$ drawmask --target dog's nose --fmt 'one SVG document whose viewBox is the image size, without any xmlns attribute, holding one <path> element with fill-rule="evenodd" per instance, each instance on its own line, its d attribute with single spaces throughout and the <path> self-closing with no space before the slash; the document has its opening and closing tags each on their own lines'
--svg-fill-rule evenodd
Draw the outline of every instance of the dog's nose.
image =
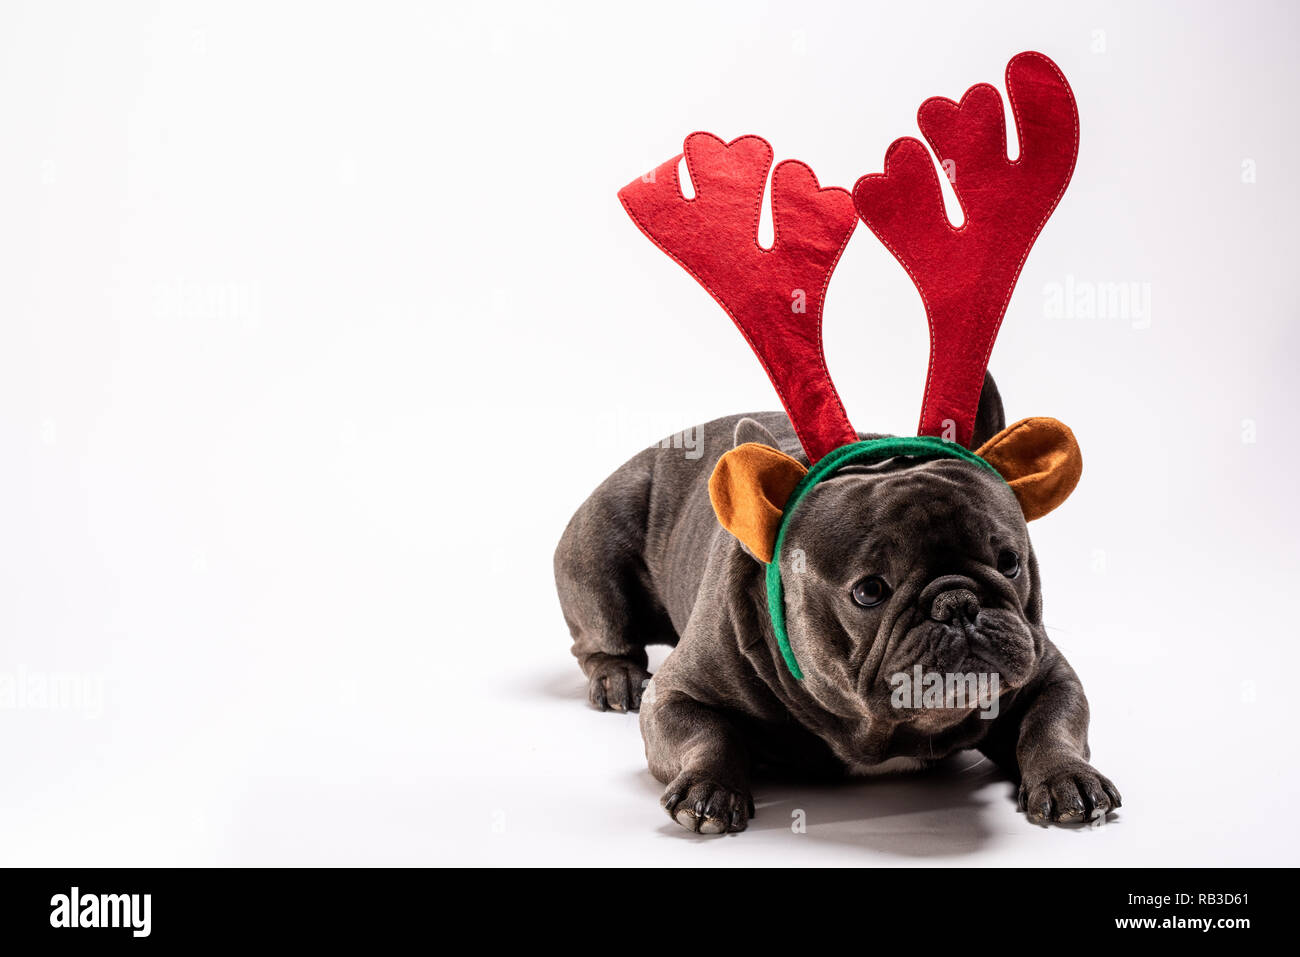
<svg viewBox="0 0 1300 957">
<path fill-rule="evenodd" d="M 956 620 L 972 622 L 979 613 L 979 603 L 975 593 L 965 589 L 958 589 L 941 593 L 932 601 L 930 613 L 931 618 L 938 621 L 949 622 Z"/>
<path fill-rule="evenodd" d="M 969 622 L 974 620 L 980 609 L 979 601 L 975 591 L 975 582 L 964 576 L 950 575 L 941 577 L 928 584 L 921 594 L 919 604 L 924 608 L 928 603 L 930 617 L 937 621 L 951 622 L 958 619 Z"/>
</svg>

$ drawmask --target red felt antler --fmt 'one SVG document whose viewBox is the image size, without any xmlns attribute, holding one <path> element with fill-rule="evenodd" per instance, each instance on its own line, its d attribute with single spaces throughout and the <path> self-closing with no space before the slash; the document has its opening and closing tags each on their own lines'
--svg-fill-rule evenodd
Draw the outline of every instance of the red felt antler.
<svg viewBox="0 0 1300 957">
<path fill-rule="evenodd" d="M 907 270 L 925 302 L 932 348 L 918 433 L 945 436 L 968 446 L 990 353 L 1014 286 L 1029 250 L 1063 194 L 1073 172 L 1078 144 L 1078 116 L 1071 89 L 1056 65 L 1041 53 L 1025 52 L 1010 60 L 1005 77 L 1019 138 L 1020 154 L 1016 162 L 1007 159 L 1003 105 L 997 90 L 989 84 L 975 85 L 957 103 L 938 97 L 924 101 L 918 112 L 918 125 L 950 177 L 966 221 L 957 229 L 948 222 L 933 163 L 923 145 L 913 137 L 896 140 L 886 153 L 884 173 L 861 177 L 853 189 L 857 213 Z"/>
<path fill-rule="evenodd" d="M 814 462 L 836 447 L 858 440 L 827 371 L 822 344 L 822 307 L 829 279 L 857 222 L 852 199 L 845 189 L 821 188 L 810 167 L 793 159 L 781 162 L 772 174 L 771 198 L 776 238 L 770 250 L 758 244 L 759 215 L 766 178 L 773 159 L 772 147 L 762 137 L 745 136 L 728 143 L 708 133 L 697 132 L 685 139 L 684 154 L 696 197 L 686 200 L 677 181 L 680 154 L 619 192 L 624 207 L 644 233 L 696 278 L 728 312 L 764 366 L 809 457 Z"/>
</svg>

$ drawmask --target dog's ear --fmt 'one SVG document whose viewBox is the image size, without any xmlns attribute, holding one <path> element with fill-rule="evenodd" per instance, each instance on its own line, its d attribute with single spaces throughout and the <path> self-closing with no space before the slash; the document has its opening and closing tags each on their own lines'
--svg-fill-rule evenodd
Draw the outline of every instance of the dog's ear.
<svg viewBox="0 0 1300 957">
<path fill-rule="evenodd" d="M 1046 515 L 1064 501 L 1076 487 L 1082 472 L 1082 458 L 1078 444 L 1071 430 L 1063 423 L 1053 418 L 1035 417 L 1022 420 L 1002 430 L 978 448 L 976 453 L 994 466 L 1006 480 L 1019 501 L 1026 520 L 1031 521 Z"/>
<path fill-rule="evenodd" d="M 1003 404 L 998 387 L 991 374 L 986 370 L 983 384 L 979 399 L 971 442 L 968 448 L 975 450 L 988 441 L 995 435 L 1005 429 L 1006 425 Z"/>
<path fill-rule="evenodd" d="M 736 424 L 733 435 L 733 447 L 737 447 L 746 443 L 756 443 L 769 446 L 773 448 L 779 448 L 778 440 L 767 428 L 755 419 L 748 417 L 743 417 Z"/>
<path fill-rule="evenodd" d="M 771 562 L 785 504 L 807 470 L 802 464 L 784 453 L 765 444 L 746 442 L 727 452 L 718 462 L 709 481 L 710 499 L 719 522 L 764 564 Z"/>
</svg>

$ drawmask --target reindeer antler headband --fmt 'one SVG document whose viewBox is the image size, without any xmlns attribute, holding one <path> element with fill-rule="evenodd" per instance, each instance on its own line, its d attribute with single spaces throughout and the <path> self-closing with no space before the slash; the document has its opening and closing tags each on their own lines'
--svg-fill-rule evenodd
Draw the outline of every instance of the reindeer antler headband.
<svg viewBox="0 0 1300 957">
<path fill-rule="evenodd" d="M 1078 143 L 1078 113 L 1068 84 L 1056 65 L 1041 53 L 1025 52 L 1011 59 L 1005 75 L 1020 146 L 1018 160 L 1008 160 L 1002 100 L 993 85 L 977 84 L 957 103 L 938 96 L 925 101 L 917 112 L 920 129 L 950 177 L 965 218 L 961 228 L 949 224 L 931 156 L 919 140 L 903 137 L 888 147 L 884 172 L 859 178 L 852 195 L 840 188 L 822 188 L 808 165 L 786 159 L 772 173 L 771 201 L 776 238 L 770 250 L 758 245 L 758 219 L 773 148 L 757 135 L 726 142 L 706 132 L 688 136 L 683 149 L 695 196 L 686 200 L 677 181 L 680 154 L 619 192 L 623 205 L 642 231 L 700 282 L 730 315 L 767 371 L 812 466 L 811 470 L 780 451 L 752 443 L 735 447 L 718 462 L 709 487 L 717 517 L 759 560 L 766 562 L 769 604 L 781 652 L 794 678 L 802 677 L 786 634 L 779 554 L 789 516 L 809 489 L 846 465 L 901 455 L 960 458 L 1001 475 L 1016 494 L 1028 521 L 1047 513 L 1071 493 L 1081 473 L 1081 456 L 1071 431 L 1056 419 L 1025 418 L 970 452 L 976 413 L 992 346 L 1029 250 L 1063 194 L 1074 169 Z M 917 437 L 859 441 L 827 370 L 822 343 L 822 310 L 829 279 L 860 217 L 907 270 L 923 300 L 930 328 L 930 359 Z"/>
</svg>

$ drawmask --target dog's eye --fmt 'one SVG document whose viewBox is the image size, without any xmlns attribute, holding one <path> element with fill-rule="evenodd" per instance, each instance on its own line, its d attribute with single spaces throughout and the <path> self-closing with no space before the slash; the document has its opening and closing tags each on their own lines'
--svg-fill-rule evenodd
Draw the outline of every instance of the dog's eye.
<svg viewBox="0 0 1300 957">
<path fill-rule="evenodd" d="M 1020 563 L 1017 554 L 1013 551 L 1009 549 L 1004 549 L 999 553 L 997 565 L 999 572 L 1009 579 L 1014 579 L 1019 575 L 1020 569 Z"/>
<path fill-rule="evenodd" d="M 861 580 L 854 585 L 852 591 L 853 601 L 863 607 L 872 607 L 878 605 L 888 597 L 889 588 L 886 582 L 878 576 L 870 576 Z"/>
</svg>

